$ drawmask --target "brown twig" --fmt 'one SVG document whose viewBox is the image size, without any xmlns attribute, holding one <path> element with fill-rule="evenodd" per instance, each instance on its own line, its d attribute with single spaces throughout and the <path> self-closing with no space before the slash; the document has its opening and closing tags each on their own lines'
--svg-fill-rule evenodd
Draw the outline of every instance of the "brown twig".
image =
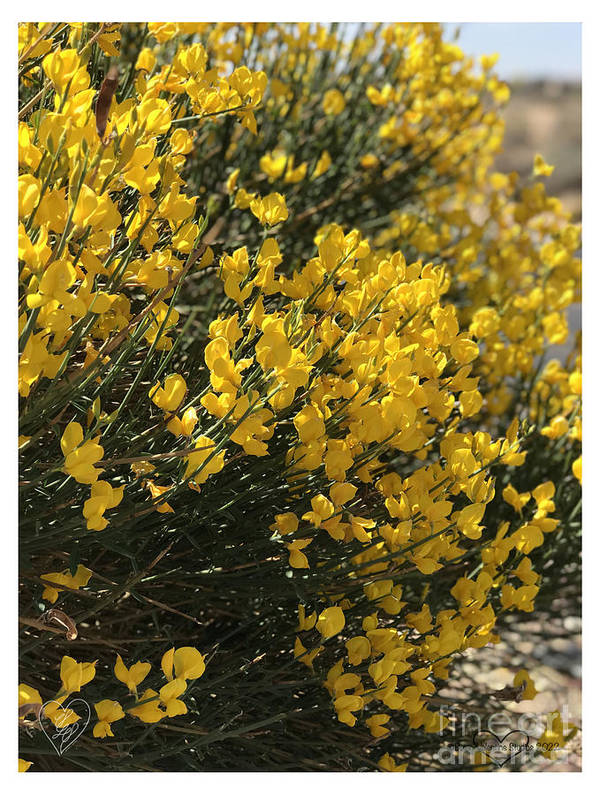
<svg viewBox="0 0 600 795">
<path fill-rule="evenodd" d="M 43 630 L 49 631 L 56 634 L 64 634 L 64 629 L 60 629 L 56 627 L 52 627 L 37 619 L 19 616 L 19 623 L 28 626 Z"/>
</svg>

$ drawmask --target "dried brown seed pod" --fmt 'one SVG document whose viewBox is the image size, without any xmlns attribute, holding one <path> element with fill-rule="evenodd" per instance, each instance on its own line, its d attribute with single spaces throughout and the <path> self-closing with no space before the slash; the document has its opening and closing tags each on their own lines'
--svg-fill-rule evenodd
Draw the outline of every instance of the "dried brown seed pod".
<svg viewBox="0 0 600 795">
<path fill-rule="evenodd" d="M 107 124 L 111 103 L 118 84 L 118 80 L 119 74 L 117 66 L 112 65 L 109 69 L 107 74 L 102 84 L 96 103 L 96 126 L 99 137 L 103 140 Z"/>
<path fill-rule="evenodd" d="M 75 624 L 73 621 L 65 612 L 55 608 L 51 608 L 42 615 L 42 620 L 46 623 L 53 621 L 64 627 L 66 631 L 65 635 L 67 639 L 71 641 L 76 639 L 78 636 L 78 632 Z"/>
</svg>

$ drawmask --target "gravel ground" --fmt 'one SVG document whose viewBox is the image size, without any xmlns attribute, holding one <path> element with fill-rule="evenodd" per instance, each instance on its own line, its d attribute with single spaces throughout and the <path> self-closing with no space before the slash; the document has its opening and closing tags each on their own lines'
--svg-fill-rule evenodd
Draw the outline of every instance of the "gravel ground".
<svg viewBox="0 0 600 795">
<path fill-rule="evenodd" d="M 461 667 L 463 675 L 472 681 L 472 688 L 490 695 L 494 704 L 498 704 L 499 725 L 516 729 L 520 717 L 526 727 L 529 721 L 544 719 L 549 712 L 560 710 L 564 720 L 581 727 L 581 622 L 578 617 L 544 622 L 543 629 L 539 621 L 520 622 L 518 631 L 511 629 L 502 632 L 502 643 L 489 645 L 482 649 L 470 650 L 465 654 Z M 521 770 L 541 772 L 581 772 L 581 736 L 578 732 L 557 755 L 555 759 L 546 759 L 539 755 L 524 764 Z M 526 668 L 534 683 L 538 693 L 535 699 L 519 702 L 494 701 L 493 692 L 512 685 L 514 675 L 520 668 Z M 451 702 L 455 693 L 449 688 L 439 693 Z M 512 772 L 508 764 L 500 768 L 500 772 Z M 481 728 L 489 728 L 484 722 Z"/>
</svg>

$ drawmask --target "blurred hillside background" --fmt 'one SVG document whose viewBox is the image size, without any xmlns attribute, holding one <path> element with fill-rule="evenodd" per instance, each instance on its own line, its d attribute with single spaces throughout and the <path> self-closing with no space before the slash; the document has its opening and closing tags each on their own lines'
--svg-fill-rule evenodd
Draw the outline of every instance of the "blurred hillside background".
<svg viewBox="0 0 600 795">
<path fill-rule="evenodd" d="M 511 99 L 505 110 L 506 130 L 504 151 L 497 161 L 500 170 L 515 170 L 525 176 L 531 172 L 533 155 L 537 152 L 542 153 L 547 162 L 555 166 L 555 170 L 548 182 L 548 192 L 559 197 L 578 222 L 581 216 L 581 25 L 576 23 L 446 23 L 448 30 L 466 54 L 477 57 L 483 54 L 499 53 L 499 58 L 495 68 L 500 78 L 508 82 L 511 88 Z"/>
</svg>

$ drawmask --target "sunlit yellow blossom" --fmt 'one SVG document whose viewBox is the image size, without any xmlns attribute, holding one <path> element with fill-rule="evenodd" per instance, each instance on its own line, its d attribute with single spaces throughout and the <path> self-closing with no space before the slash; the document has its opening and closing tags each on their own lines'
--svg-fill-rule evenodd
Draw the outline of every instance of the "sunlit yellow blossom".
<svg viewBox="0 0 600 795">
<path fill-rule="evenodd" d="M 164 386 L 157 384 L 150 390 L 149 395 L 155 404 L 166 412 L 173 412 L 179 407 L 185 395 L 187 387 L 184 378 L 178 374 L 174 374 L 167 376 L 164 382 Z"/>
<path fill-rule="evenodd" d="M 273 193 L 261 199 L 255 199 L 250 202 L 250 207 L 251 211 L 258 219 L 263 226 L 273 226 L 288 219 L 288 212 L 285 197 L 279 193 Z"/>
<path fill-rule="evenodd" d="M 115 488 L 105 481 L 98 481 L 92 484 L 90 498 L 85 501 L 83 508 L 83 514 L 87 521 L 87 529 L 98 531 L 103 530 L 108 524 L 108 520 L 103 515 L 105 511 L 115 507 L 120 503 L 123 497 L 124 487 Z"/>
<path fill-rule="evenodd" d="M 65 457 L 64 471 L 76 479 L 79 483 L 94 484 L 103 470 L 94 465 L 103 457 L 104 449 L 94 440 L 89 439 L 84 442 L 83 430 L 79 422 L 71 422 L 65 430 L 61 439 L 61 448 Z"/>
<path fill-rule="evenodd" d="M 187 464 L 184 477 L 190 478 L 197 484 L 205 483 L 211 475 L 221 471 L 224 467 L 225 451 L 217 452 L 215 443 L 206 436 L 201 436 L 197 438 L 194 446 L 198 451 L 192 453 L 186 458 Z"/>
</svg>

